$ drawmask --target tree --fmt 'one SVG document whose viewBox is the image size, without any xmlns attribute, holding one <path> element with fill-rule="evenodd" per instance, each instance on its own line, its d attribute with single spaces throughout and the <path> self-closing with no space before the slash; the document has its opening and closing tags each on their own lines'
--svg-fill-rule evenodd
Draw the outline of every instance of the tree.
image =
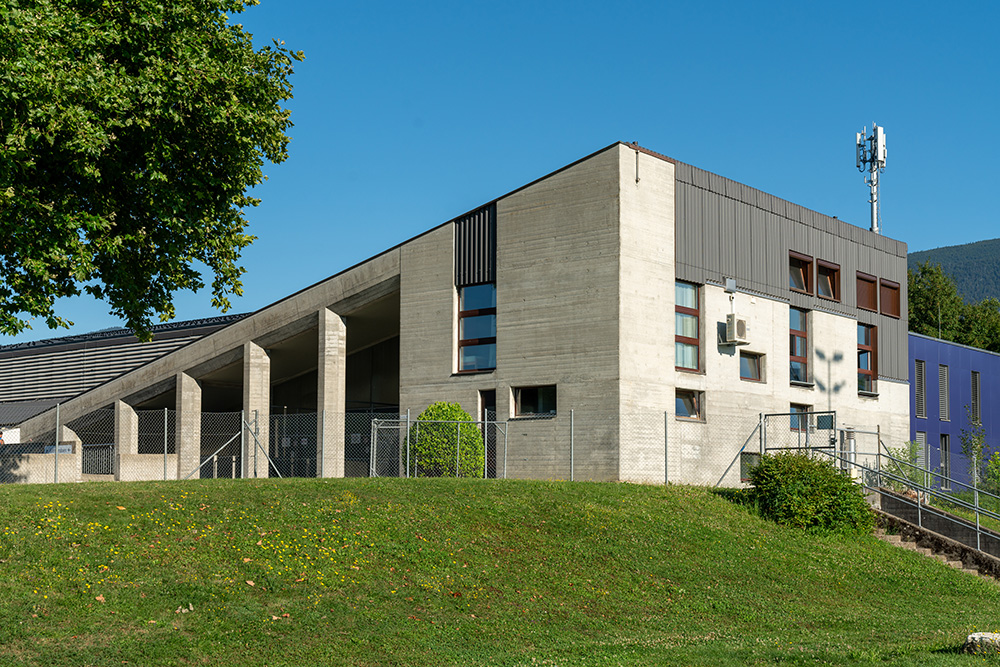
<svg viewBox="0 0 1000 667">
<path fill-rule="evenodd" d="M 29 326 L 27 318 L 40 317 L 52 328 L 67 325 L 54 311 L 55 298 L 86 292 L 102 300 L 137 333 L 147 337 L 153 314 L 165 321 L 173 316 L 172 295 L 179 290 L 197 290 L 204 286 L 198 267 L 203 265 L 212 276 L 212 304 L 224 311 L 229 308 L 228 294 L 241 294 L 239 256 L 254 237 L 245 234 L 244 208 L 260 202 L 245 193 L 263 180 L 263 161 L 282 162 L 287 156 L 289 112 L 280 105 L 291 97 L 292 63 L 304 57 L 279 43 L 255 50 L 249 33 L 227 19 L 258 0 L 13 0 L 0 6 L 0 333 L 15 334 Z"/>
<path fill-rule="evenodd" d="M 957 342 L 974 347 L 1000 353 L 1000 301 L 993 297 L 989 297 L 967 307 L 963 319 L 963 324 Z"/>
<path fill-rule="evenodd" d="M 958 292 L 954 282 L 943 270 L 939 264 L 932 264 L 927 262 L 918 265 L 916 270 L 908 270 L 908 296 L 909 318 L 908 326 L 910 331 L 951 341 L 956 341 L 960 335 L 961 323 L 965 310 L 965 304 Z"/>
<path fill-rule="evenodd" d="M 977 484 L 987 477 L 987 466 L 989 459 L 989 449 L 987 444 L 986 433 L 980 419 L 972 413 L 970 406 L 965 407 L 967 426 L 960 430 L 961 451 L 967 462 L 969 475 L 972 483 Z"/>
<path fill-rule="evenodd" d="M 482 477 L 484 473 L 484 454 L 483 436 L 479 427 L 458 403 L 436 402 L 425 409 L 410 428 L 410 469 L 416 477 Z"/>
</svg>

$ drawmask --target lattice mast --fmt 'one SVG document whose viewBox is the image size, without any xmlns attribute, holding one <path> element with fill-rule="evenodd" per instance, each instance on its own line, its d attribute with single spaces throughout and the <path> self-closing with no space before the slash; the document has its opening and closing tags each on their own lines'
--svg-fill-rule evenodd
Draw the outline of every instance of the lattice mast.
<svg viewBox="0 0 1000 667">
<path fill-rule="evenodd" d="M 878 190 L 880 173 L 884 170 L 886 162 L 886 136 L 883 128 L 878 126 L 873 122 L 873 128 L 871 136 L 867 136 L 867 127 L 863 128 L 862 133 L 857 133 L 856 150 L 857 164 L 858 170 L 865 174 L 865 183 L 870 186 L 871 224 L 871 231 L 880 234 L 880 210 Z"/>
</svg>

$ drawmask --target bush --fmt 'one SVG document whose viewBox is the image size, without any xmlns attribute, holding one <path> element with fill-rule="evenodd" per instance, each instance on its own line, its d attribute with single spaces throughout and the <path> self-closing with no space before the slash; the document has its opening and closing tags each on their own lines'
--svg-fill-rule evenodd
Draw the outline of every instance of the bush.
<svg viewBox="0 0 1000 667">
<path fill-rule="evenodd" d="M 469 414 L 457 403 L 437 402 L 425 409 L 410 428 L 410 469 L 416 477 L 482 477 L 484 468 L 484 449 L 482 432 L 477 424 L 473 422 Z"/>
<path fill-rule="evenodd" d="M 785 453 L 763 456 L 759 465 L 752 469 L 749 476 L 753 488 L 749 495 L 762 516 L 781 524 L 821 532 L 868 533 L 874 527 L 874 513 L 866 501 L 861 488 L 827 461 L 810 458 L 801 454 Z"/>
</svg>

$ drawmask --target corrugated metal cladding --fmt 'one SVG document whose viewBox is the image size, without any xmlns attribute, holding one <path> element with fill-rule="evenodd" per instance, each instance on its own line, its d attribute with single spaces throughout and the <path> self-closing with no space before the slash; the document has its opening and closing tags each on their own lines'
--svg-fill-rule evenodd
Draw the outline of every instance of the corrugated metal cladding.
<svg viewBox="0 0 1000 667">
<path fill-rule="evenodd" d="M 491 204 L 456 220 L 455 273 L 455 285 L 459 287 L 496 282 L 496 251 L 497 247 L 496 234 L 496 205 Z"/>
<path fill-rule="evenodd" d="M 734 278 L 739 287 L 786 301 L 797 307 L 838 313 L 878 327 L 879 376 L 907 382 L 906 244 L 802 207 L 741 184 L 682 163 L 675 165 L 675 253 L 677 278 L 693 282 L 722 284 L 726 278 Z M 822 260 L 840 265 L 840 302 L 792 292 L 789 288 L 789 251 L 795 251 L 814 257 L 814 279 L 817 260 Z M 900 284 L 900 318 L 895 318 L 857 309 L 856 275 L 859 271 Z"/>
</svg>

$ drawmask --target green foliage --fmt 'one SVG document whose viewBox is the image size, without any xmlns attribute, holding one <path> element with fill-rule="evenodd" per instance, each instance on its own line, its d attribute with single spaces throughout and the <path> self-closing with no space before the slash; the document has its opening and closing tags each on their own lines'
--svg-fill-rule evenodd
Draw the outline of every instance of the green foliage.
<svg viewBox="0 0 1000 667">
<path fill-rule="evenodd" d="M 482 477 L 484 472 L 484 446 L 482 433 L 478 425 L 472 422 L 470 415 L 457 403 L 437 402 L 424 409 L 410 429 L 410 469 L 417 477 Z"/>
<path fill-rule="evenodd" d="M 909 331 L 956 342 L 958 338 L 965 305 L 955 286 L 954 282 L 943 270 L 939 264 L 924 263 L 908 271 L 908 293 Z"/>
<path fill-rule="evenodd" d="M 889 489 L 898 493 L 905 493 L 912 490 L 914 486 L 923 486 L 926 482 L 924 473 L 917 465 L 920 454 L 920 445 L 915 441 L 909 441 L 901 447 L 895 448 L 887 448 L 889 454 L 895 461 L 889 460 L 884 467 L 895 476 L 900 477 L 905 481 L 886 478 L 882 480 Z"/>
<path fill-rule="evenodd" d="M 977 483 L 986 478 L 986 466 L 989 454 L 985 430 L 980 420 L 973 415 L 969 406 L 965 406 L 967 425 L 960 430 L 961 451 L 966 460 L 970 479 Z"/>
<path fill-rule="evenodd" d="M 987 491 L 994 495 L 1000 495 L 1000 452 L 994 452 L 990 458 L 986 462 L 986 469 L 984 479 L 984 486 Z"/>
<path fill-rule="evenodd" d="M 763 456 L 759 465 L 750 471 L 751 500 L 763 517 L 773 520 L 780 524 L 821 532 L 860 533 L 870 532 L 874 525 L 874 514 L 864 497 L 861 487 L 824 460 L 815 459 L 799 453 L 783 453 Z"/>
<path fill-rule="evenodd" d="M 292 63 L 304 57 L 278 43 L 255 50 L 249 33 L 227 19 L 257 0 L 133 0 L 126 2 L 83 0 L 21 0 L 0 5 L 0 263 L 0 333 L 14 334 L 29 326 L 27 318 L 41 317 L 51 328 L 67 324 L 54 312 L 54 299 L 86 292 L 107 302 L 114 313 L 145 338 L 154 314 L 164 321 L 173 316 L 172 298 L 175 291 L 203 288 L 199 265 L 212 274 L 213 305 L 226 311 L 229 294 L 241 294 L 239 254 L 254 238 L 245 234 L 244 208 L 259 203 L 245 192 L 263 180 L 263 161 L 282 162 L 287 155 L 289 112 L 280 105 L 291 97 Z"/>
</svg>

